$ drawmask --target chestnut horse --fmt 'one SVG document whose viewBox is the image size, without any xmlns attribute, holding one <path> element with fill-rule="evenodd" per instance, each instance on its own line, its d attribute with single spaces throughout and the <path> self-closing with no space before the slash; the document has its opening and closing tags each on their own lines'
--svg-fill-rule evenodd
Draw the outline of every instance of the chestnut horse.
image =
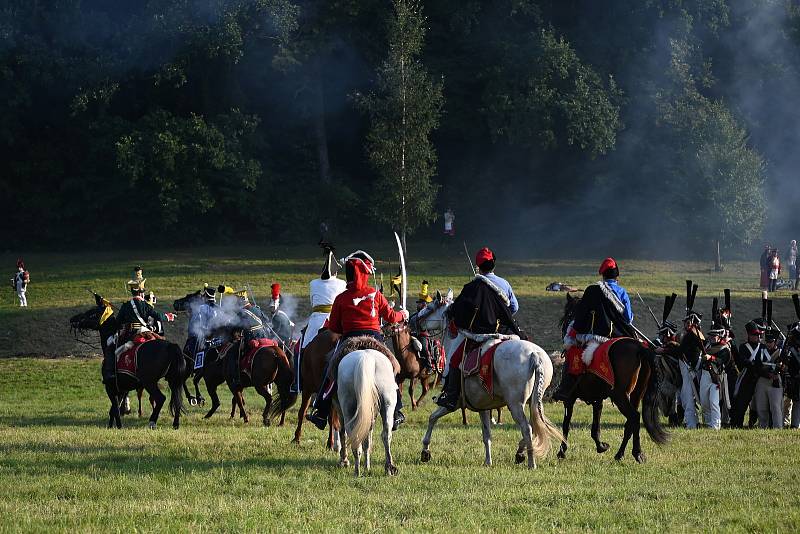
<svg viewBox="0 0 800 534">
<path fill-rule="evenodd" d="M 385 326 L 383 333 L 389 345 L 400 365 L 401 370 L 396 379 L 401 392 L 403 383 L 406 379 L 410 380 L 408 391 L 411 401 L 412 410 L 416 410 L 419 404 L 436 382 L 439 375 L 433 370 L 428 369 L 421 365 L 417 354 L 413 349 L 411 332 L 406 323 L 396 323 Z M 422 391 L 418 399 L 414 399 L 414 388 L 417 380 L 421 381 Z"/>
<path fill-rule="evenodd" d="M 567 449 L 567 440 L 575 401 L 579 399 L 593 406 L 593 416 L 591 432 L 598 453 L 603 453 L 610 447 L 607 443 L 600 441 L 600 422 L 603 400 L 609 397 L 626 419 L 622 443 L 615 456 L 615 460 L 622 460 L 629 439 L 633 437 L 632 454 L 637 462 L 642 463 L 646 460 L 640 444 L 640 417 L 648 434 L 657 445 L 665 444 L 670 436 L 662 427 L 659 415 L 659 393 L 661 378 L 661 368 L 656 354 L 637 340 L 630 338 L 622 338 L 610 348 L 609 357 L 614 373 L 614 387 L 610 386 L 603 380 L 591 373 L 581 374 L 569 400 L 564 403 L 564 419 L 562 425 L 563 441 L 558 454 L 558 458 L 565 458 Z M 559 323 L 564 336 L 573 318 L 575 308 L 580 299 L 571 297 L 568 293 L 564 314 Z M 643 404 L 642 414 L 638 411 L 639 403 Z"/>
<path fill-rule="evenodd" d="M 306 413 L 312 400 L 321 386 L 326 366 L 326 360 L 328 356 L 335 348 L 340 336 L 323 328 L 302 351 L 300 371 L 302 393 L 296 430 L 292 442 L 299 444 Z M 331 410 L 329 421 L 329 433 L 326 448 L 339 452 L 341 445 L 339 437 L 340 423 L 337 410 Z"/>
</svg>

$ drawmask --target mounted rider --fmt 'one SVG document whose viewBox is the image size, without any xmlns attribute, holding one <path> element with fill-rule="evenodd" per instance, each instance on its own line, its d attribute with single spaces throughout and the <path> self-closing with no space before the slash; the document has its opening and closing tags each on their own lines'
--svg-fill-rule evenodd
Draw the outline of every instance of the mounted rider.
<svg viewBox="0 0 800 534">
<path fill-rule="evenodd" d="M 279 309 L 280 307 L 281 296 L 280 292 L 281 286 L 277 283 L 271 284 L 271 300 L 269 306 L 271 337 L 281 345 L 281 347 L 287 354 L 291 352 L 291 344 L 295 325 L 284 311 Z"/>
<path fill-rule="evenodd" d="M 145 334 L 152 338 L 156 337 L 148 326 L 148 320 L 172 322 L 176 316 L 171 313 L 164 313 L 157 311 L 144 300 L 145 285 L 146 279 L 142 278 L 134 278 L 127 283 L 133 298 L 121 306 L 117 316 L 118 331 L 117 335 L 116 346 L 121 347 L 127 342 L 132 340 L 136 334 Z M 116 364 L 114 360 L 115 354 L 110 351 L 104 351 L 104 360 L 102 368 L 104 381 L 110 381 L 116 379 Z M 141 269 L 137 273 L 141 276 Z"/>
<path fill-rule="evenodd" d="M 188 325 L 188 336 L 187 341 L 184 347 L 184 352 L 194 360 L 199 352 L 203 352 L 205 341 L 211 336 L 218 316 L 219 308 L 216 303 L 216 288 L 211 287 L 206 283 L 200 293 L 202 303 L 194 309 L 190 310 L 191 316 Z M 202 367 L 202 361 L 198 364 Z"/>
<path fill-rule="evenodd" d="M 335 298 L 328 322 L 329 331 L 342 335 L 338 348 L 349 338 L 365 336 L 372 337 L 382 344 L 384 340 L 381 330 L 380 319 L 390 323 L 400 323 L 408 320 L 409 315 L 407 310 L 396 311 L 392 309 L 383 294 L 369 285 L 369 276 L 374 273 L 374 260 L 366 252 L 359 250 L 343 259 L 347 283 L 346 290 Z M 305 417 L 321 430 L 325 428 L 336 387 L 336 376 L 331 376 L 324 380 L 314 402 L 314 411 Z M 398 388 L 398 401 L 395 413 L 395 428 L 406 419 L 401 411 L 402 406 L 400 392 Z M 336 357 L 335 353 L 329 365 Z M 386 352 L 392 354 L 387 347 Z"/>
<path fill-rule="evenodd" d="M 339 264 L 334 257 L 334 248 L 332 244 L 323 241 L 319 244 L 324 248 L 325 260 L 321 276 L 309 282 L 309 289 L 311 312 L 307 322 L 307 326 L 303 329 L 301 336 L 300 350 L 296 353 L 295 370 L 296 379 L 292 386 L 292 393 L 300 392 L 302 354 L 306 346 L 315 338 L 319 331 L 323 329 L 325 324 L 329 317 L 335 298 L 346 289 L 346 282 L 337 277 Z"/>
<path fill-rule="evenodd" d="M 230 330 L 232 339 L 240 341 L 238 354 L 226 354 L 226 369 L 230 387 L 235 390 L 241 387 L 241 378 L 240 359 L 248 348 L 251 341 L 272 339 L 264 324 L 265 318 L 260 308 L 250 302 L 247 290 L 233 291 L 223 286 L 224 295 L 221 304 L 223 314 L 229 317 L 233 315 L 227 326 Z"/>
<path fill-rule="evenodd" d="M 637 339 L 636 332 L 632 329 L 633 315 L 630 299 L 625 288 L 618 284 L 619 270 L 617 262 L 609 256 L 602 262 L 598 272 L 603 279 L 585 289 L 582 297 L 576 306 L 572 323 L 568 328 L 564 341 L 566 348 L 579 344 L 585 344 L 582 359 L 590 362 L 594 351 L 603 343 L 617 337 L 630 337 Z M 577 375 L 563 371 L 559 387 L 552 397 L 556 400 L 567 401 L 577 385 Z"/>
<path fill-rule="evenodd" d="M 450 315 L 456 328 L 475 334 L 515 334 L 521 338 L 525 337 L 513 317 L 519 308 L 518 303 L 511 286 L 506 280 L 493 273 L 497 260 L 493 252 L 485 246 L 476 253 L 476 262 L 479 272 L 474 279 L 464 286 L 461 292 L 450 307 Z M 450 366 L 451 354 L 447 354 L 448 361 L 445 371 L 445 384 L 443 393 L 436 399 L 437 405 L 451 409 L 457 408 L 461 393 L 461 370 Z"/>
<path fill-rule="evenodd" d="M 416 320 L 410 323 L 414 330 L 412 333 L 412 343 L 414 343 L 418 357 L 424 367 L 430 371 L 436 370 L 440 353 L 443 349 L 439 340 L 430 336 L 429 332 L 419 329 Z M 429 292 L 429 281 L 423 280 L 416 304 L 417 312 L 422 311 L 433 299 Z"/>
</svg>

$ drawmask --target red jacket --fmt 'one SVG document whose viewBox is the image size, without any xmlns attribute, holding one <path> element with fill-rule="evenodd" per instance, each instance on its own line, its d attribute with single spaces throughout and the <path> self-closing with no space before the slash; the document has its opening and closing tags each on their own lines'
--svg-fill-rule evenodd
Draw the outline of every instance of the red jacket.
<svg viewBox="0 0 800 534">
<path fill-rule="evenodd" d="M 403 314 L 392 309 L 383 294 L 368 286 L 359 288 L 353 287 L 355 284 L 348 284 L 348 288 L 342 293 L 338 295 L 334 301 L 328 321 L 329 330 L 338 334 L 345 335 L 354 331 L 365 330 L 380 331 L 380 319 L 390 323 L 398 323 L 404 320 Z"/>
</svg>

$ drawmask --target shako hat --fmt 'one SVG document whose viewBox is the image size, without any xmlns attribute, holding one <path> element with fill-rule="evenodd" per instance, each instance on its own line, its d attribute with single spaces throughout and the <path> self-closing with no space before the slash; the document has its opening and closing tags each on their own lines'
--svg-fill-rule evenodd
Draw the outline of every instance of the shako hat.
<svg viewBox="0 0 800 534">
<path fill-rule="evenodd" d="M 745 329 L 748 335 L 760 335 L 764 333 L 764 328 L 761 323 L 760 319 L 755 319 L 750 321 L 745 325 Z"/>
<path fill-rule="evenodd" d="M 417 302 L 430 303 L 433 299 L 429 293 L 429 283 L 427 280 L 423 280 Z"/>
</svg>

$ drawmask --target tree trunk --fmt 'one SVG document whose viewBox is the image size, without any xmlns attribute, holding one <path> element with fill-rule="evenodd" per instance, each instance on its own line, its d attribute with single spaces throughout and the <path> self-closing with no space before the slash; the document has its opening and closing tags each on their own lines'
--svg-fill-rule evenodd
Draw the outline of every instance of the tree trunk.
<svg viewBox="0 0 800 534">
<path fill-rule="evenodd" d="M 723 271 L 723 267 L 721 262 L 720 247 L 720 240 L 718 239 L 716 240 L 715 241 L 716 248 L 715 263 L 715 272 L 721 272 Z"/>
<path fill-rule="evenodd" d="M 406 234 L 406 230 L 402 228 L 401 237 L 403 252 L 404 256 L 407 258 L 407 253 Z M 406 259 L 406 262 L 407 264 L 407 260 Z"/>
<path fill-rule="evenodd" d="M 322 72 L 319 60 L 314 60 L 312 69 L 313 99 L 314 103 L 313 118 L 314 133 L 317 149 L 319 171 L 320 181 L 324 184 L 328 184 L 331 182 L 325 116 L 325 107 L 323 87 Z"/>
</svg>

